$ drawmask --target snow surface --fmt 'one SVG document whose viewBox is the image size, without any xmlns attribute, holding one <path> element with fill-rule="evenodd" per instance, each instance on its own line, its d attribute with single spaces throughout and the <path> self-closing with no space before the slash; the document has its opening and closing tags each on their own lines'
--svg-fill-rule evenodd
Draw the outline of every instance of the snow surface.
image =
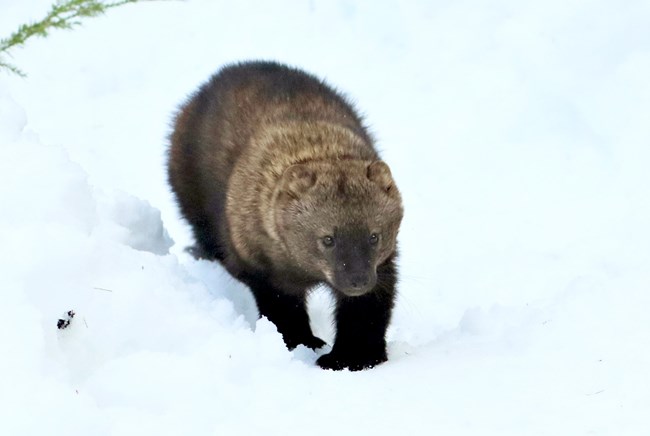
<svg viewBox="0 0 650 436">
<path fill-rule="evenodd" d="M 324 1 L 235 2 L 198 0 L 185 2 L 149 2 L 121 7 L 71 32 L 55 32 L 14 52 L 11 61 L 29 74 L 27 79 L 0 74 L 0 308 L 0 435 L 237 435 L 241 434 L 650 435 L 650 99 L 650 2 L 569 0 L 416 2 Z M 288 352 L 271 322 L 258 319 L 252 296 L 217 265 L 193 260 L 181 251 L 191 240 L 171 197 L 164 173 L 166 138 L 174 108 L 219 66 L 237 60 L 262 58 L 286 61 L 324 77 L 359 102 L 404 195 L 406 215 L 401 234 L 400 297 L 389 334 L 390 362 L 360 373 L 322 371 L 314 363 L 319 354 L 303 348 Z M 42 17 L 51 1 L 1 0 L 0 35 L 7 35 L 24 21 Z M 331 343 L 330 298 L 323 292 L 314 295 L 310 306 L 315 331 Z M 77 313 L 68 329 L 56 330 L 56 321 L 71 309 Z"/>
</svg>

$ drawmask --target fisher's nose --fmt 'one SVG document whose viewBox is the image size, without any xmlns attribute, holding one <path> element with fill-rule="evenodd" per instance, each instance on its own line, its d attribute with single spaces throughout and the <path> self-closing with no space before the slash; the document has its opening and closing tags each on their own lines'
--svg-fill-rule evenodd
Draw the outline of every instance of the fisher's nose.
<svg viewBox="0 0 650 436">
<path fill-rule="evenodd" d="M 374 271 L 366 265 L 355 265 L 351 267 L 345 265 L 339 273 L 339 289 L 344 293 L 351 296 L 355 296 L 362 295 L 372 290 L 376 283 L 376 272 Z"/>
</svg>

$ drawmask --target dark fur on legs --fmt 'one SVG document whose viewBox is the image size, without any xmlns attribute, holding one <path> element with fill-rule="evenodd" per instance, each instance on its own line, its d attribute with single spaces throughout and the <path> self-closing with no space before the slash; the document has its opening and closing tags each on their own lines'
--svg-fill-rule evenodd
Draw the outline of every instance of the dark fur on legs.
<svg viewBox="0 0 650 436">
<path fill-rule="evenodd" d="M 397 277 L 395 265 L 395 256 L 390 258 L 378 268 L 378 283 L 373 291 L 359 297 L 350 297 L 337 292 L 336 322 L 337 332 L 335 342 L 331 352 L 318 359 L 318 365 L 323 368 L 337 370 L 347 368 L 354 371 L 371 368 L 387 360 L 385 334 L 390 320 L 395 298 L 395 286 Z"/>
<path fill-rule="evenodd" d="M 324 341 L 313 335 L 309 322 L 309 318 L 306 308 L 306 294 L 294 295 L 288 294 L 277 289 L 260 274 L 255 275 L 247 273 L 238 278 L 249 286 L 255 298 L 260 315 L 265 317 L 275 324 L 278 330 L 282 335 L 286 345 L 291 350 L 302 344 L 314 350 L 325 345 Z"/>
</svg>

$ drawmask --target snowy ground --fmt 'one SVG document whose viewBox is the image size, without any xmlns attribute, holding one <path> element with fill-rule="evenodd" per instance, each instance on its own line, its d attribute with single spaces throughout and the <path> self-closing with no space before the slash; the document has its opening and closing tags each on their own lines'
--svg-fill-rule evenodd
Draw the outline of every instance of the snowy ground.
<svg viewBox="0 0 650 436">
<path fill-rule="evenodd" d="M 30 75 L 25 79 L 0 74 L 0 308 L 0 435 L 236 435 L 241 434 L 650 435 L 650 54 L 650 4 L 646 1 L 468 1 L 443 2 L 297 1 L 268 2 L 199 1 L 151 3 L 124 6 L 72 32 L 57 32 L 14 52 L 13 62 Z M 390 362 L 362 373 L 321 371 L 314 364 L 318 354 L 304 348 L 288 352 L 272 323 L 257 320 L 252 297 L 216 265 L 192 260 L 181 251 L 191 240 L 172 200 L 164 175 L 164 155 L 171 114 L 182 99 L 225 62 L 257 58 L 282 60 L 316 73 L 349 94 L 366 115 L 404 195 L 406 215 L 401 234 L 401 293 L 390 334 Z M 51 1 L 1 0 L 0 35 L 5 36 L 24 21 L 42 17 Z M 311 307 L 316 333 L 331 341 L 330 300 L 317 293 Z M 69 329 L 57 330 L 56 322 L 70 308 L 77 312 Z"/>
</svg>

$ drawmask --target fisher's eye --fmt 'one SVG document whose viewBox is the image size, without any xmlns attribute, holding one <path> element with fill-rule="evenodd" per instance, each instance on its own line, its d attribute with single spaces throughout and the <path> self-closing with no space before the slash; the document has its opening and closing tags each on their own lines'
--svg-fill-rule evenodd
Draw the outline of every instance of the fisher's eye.
<svg viewBox="0 0 650 436">
<path fill-rule="evenodd" d="M 372 233 L 369 238 L 369 242 L 371 245 L 375 245 L 378 243 L 379 239 L 379 235 L 376 233 Z"/>
<path fill-rule="evenodd" d="M 333 236 L 328 235 L 323 238 L 322 239 L 322 244 L 326 247 L 333 247 L 335 244 L 335 240 Z"/>
</svg>

